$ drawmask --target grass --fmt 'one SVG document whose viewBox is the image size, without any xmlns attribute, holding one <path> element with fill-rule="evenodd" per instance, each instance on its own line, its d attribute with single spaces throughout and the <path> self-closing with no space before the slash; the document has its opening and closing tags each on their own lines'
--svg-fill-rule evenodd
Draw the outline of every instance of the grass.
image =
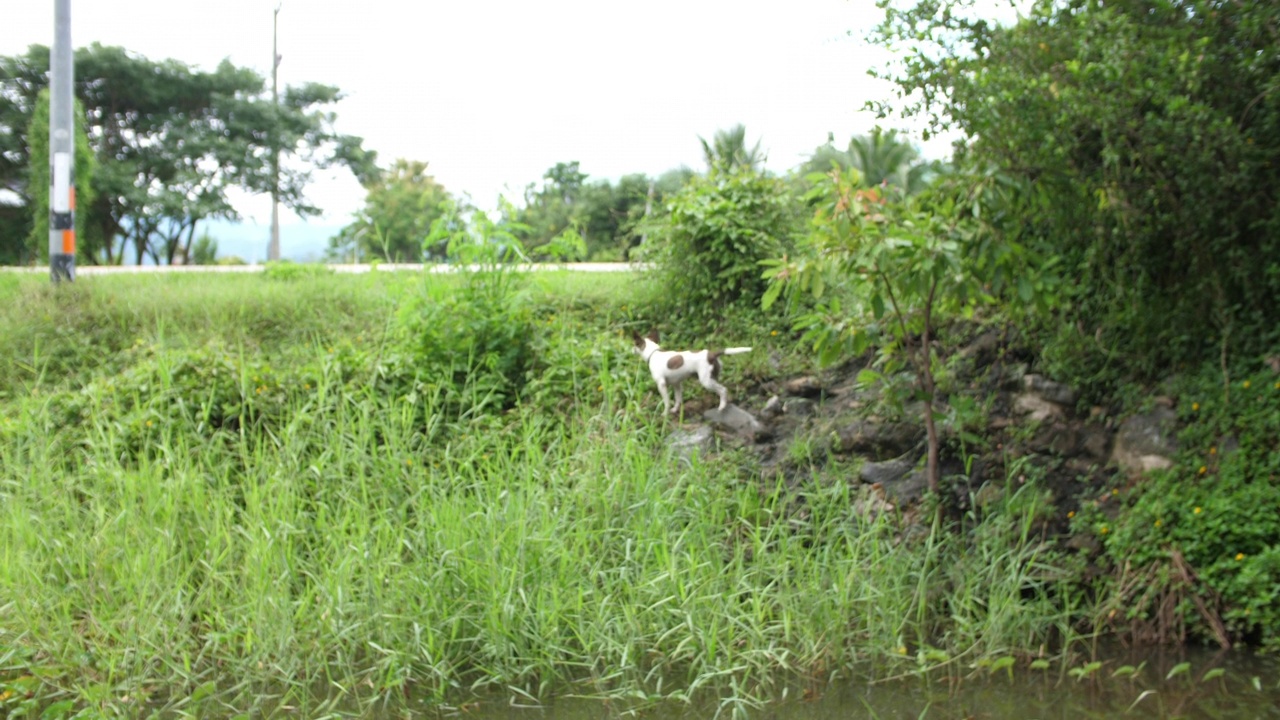
<svg viewBox="0 0 1280 720">
<path fill-rule="evenodd" d="M 970 518 L 971 534 L 936 525 L 910 530 L 894 515 L 860 515 L 850 484 L 813 481 L 795 490 L 761 475 L 748 456 L 731 452 L 685 462 L 664 452 L 665 426 L 639 363 L 630 363 L 618 327 L 644 322 L 638 278 L 561 274 L 533 279 L 531 292 L 560 385 L 503 412 L 457 417 L 446 410 L 443 389 L 388 395 L 378 376 L 404 296 L 448 293 L 454 280 L 408 276 L 328 276 L 275 284 L 256 276 L 104 278 L 52 290 L 25 281 L 0 287 L 14 301 L 0 318 L 9 361 L 21 366 L 0 406 L 0 648 L 1 709 L 24 707 L 127 716 L 149 709 L 188 715 L 266 713 L 287 704 L 309 715 L 438 702 L 497 687 L 539 698 L 558 691 L 605 697 L 685 698 L 716 692 L 735 708 L 764 702 L 789 684 L 851 673 L 880 678 L 1007 655 L 1026 656 L 1070 641 L 1077 611 L 1054 590 L 1060 574 L 1036 535 L 1034 493 L 1015 494 L 1002 513 Z"/>
</svg>

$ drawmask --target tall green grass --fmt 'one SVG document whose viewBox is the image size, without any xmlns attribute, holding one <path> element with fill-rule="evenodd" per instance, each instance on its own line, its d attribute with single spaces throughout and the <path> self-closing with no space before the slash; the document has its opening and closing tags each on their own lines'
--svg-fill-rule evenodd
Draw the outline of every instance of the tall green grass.
<svg viewBox="0 0 1280 720">
<path fill-rule="evenodd" d="M 763 702 L 791 683 L 856 672 L 875 678 L 997 656 L 1035 653 L 1071 632 L 1075 611 L 1053 588 L 1057 572 L 1035 533 L 1036 499 L 1015 494 L 1006 513 L 972 518 L 969 534 L 942 527 L 907 528 L 895 514 L 861 514 L 856 484 L 762 478 L 749 455 L 733 452 L 686 461 L 665 452 L 666 433 L 642 369 L 597 348 L 612 337 L 605 328 L 545 320 L 556 366 L 583 396 L 569 405 L 546 401 L 461 420 L 445 412 L 443 391 L 401 398 L 380 393 L 374 366 L 350 373 L 333 361 L 263 379 L 249 347 L 267 343 L 232 339 L 223 357 L 238 377 L 207 382 L 241 398 L 235 421 L 214 422 L 215 404 L 191 378 L 191 347 L 207 329 L 172 336 L 180 323 L 145 292 L 120 284 L 121 296 L 156 313 L 134 312 L 129 331 L 164 340 L 150 352 L 119 350 L 112 359 L 134 375 L 87 373 L 87 383 L 13 398 L 0 406 L 0 643 L 0 683 L 23 690 L 3 703 L 68 704 L 107 714 L 137 714 L 143 707 L 197 715 L 299 708 L 306 714 L 441 701 L 496 687 L 536 697 L 559 691 L 601 696 L 689 698 L 701 692 L 721 693 L 734 706 Z M 180 304 L 174 314 L 205 312 L 214 318 L 245 317 L 215 302 L 292 303 L 294 295 L 264 289 L 256 301 L 236 279 L 219 291 L 195 282 L 207 301 Z M 368 323 L 340 319 L 279 342 L 280 357 L 329 357 L 328 342 L 387 320 Z M 41 294 L 29 301 L 33 310 L 104 301 L 114 288 L 101 286 L 77 295 Z M 589 317 L 616 316 L 627 299 L 588 288 Z M 314 279 L 303 297 L 342 297 L 342 280 L 331 289 Z M 396 300 L 373 289 L 386 314 Z"/>
</svg>

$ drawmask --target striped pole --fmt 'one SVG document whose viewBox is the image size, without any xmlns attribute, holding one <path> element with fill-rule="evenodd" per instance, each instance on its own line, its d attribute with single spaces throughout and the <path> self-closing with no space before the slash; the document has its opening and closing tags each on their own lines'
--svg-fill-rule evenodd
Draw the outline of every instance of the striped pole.
<svg viewBox="0 0 1280 720">
<path fill-rule="evenodd" d="M 50 135 L 50 160 L 51 164 L 49 261 L 52 282 L 73 281 L 75 273 L 75 205 L 73 111 L 73 61 L 70 33 L 70 0 L 55 0 L 55 35 L 51 58 Z"/>
</svg>

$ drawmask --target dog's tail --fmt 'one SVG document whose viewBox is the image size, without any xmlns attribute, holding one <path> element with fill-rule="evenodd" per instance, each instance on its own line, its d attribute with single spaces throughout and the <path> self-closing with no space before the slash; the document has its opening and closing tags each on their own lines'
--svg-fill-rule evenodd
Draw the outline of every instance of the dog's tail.
<svg viewBox="0 0 1280 720">
<path fill-rule="evenodd" d="M 720 354 L 725 355 L 730 355 L 743 354 L 751 351 L 753 347 L 731 347 L 723 349 Z"/>
</svg>

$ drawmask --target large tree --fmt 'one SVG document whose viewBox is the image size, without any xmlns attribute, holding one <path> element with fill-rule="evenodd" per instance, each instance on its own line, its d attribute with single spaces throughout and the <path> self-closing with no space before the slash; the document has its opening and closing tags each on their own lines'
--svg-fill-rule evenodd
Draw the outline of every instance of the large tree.
<svg viewBox="0 0 1280 720">
<path fill-rule="evenodd" d="M 443 214 L 446 203 L 451 200 L 450 194 L 427 172 L 428 162 L 397 159 L 390 168 L 366 186 L 365 205 L 339 234 L 330 240 L 328 256 L 334 259 L 353 257 L 378 258 L 395 262 L 419 262 L 425 259 L 444 259 L 444 245 L 424 248 L 424 242 L 430 233 L 433 223 Z"/>
<path fill-rule="evenodd" d="M 877 39 L 900 50 L 901 63 L 889 74 L 900 84 L 900 99 L 881 109 L 923 116 L 935 130 L 961 130 L 958 161 L 1002 170 L 1028 190 L 1026 199 L 1006 216 L 1004 226 L 1028 242 L 1062 258 L 1077 290 L 1061 316 L 1053 319 L 1059 338 L 1054 357 L 1072 360 L 1080 380 L 1108 382 L 1118 367 L 1158 375 L 1174 364 L 1274 348 L 1280 316 L 1280 30 L 1280 3 L 1225 0 L 1036 0 L 1015 23 L 1001 26 L 976 15 L 969 0 L 880 0 L 887 13 Z"/>
<path fill-rule="evenodd" d="M 752 170 L 759 170 L 765 161 L 765 155 L 760 149 L 759 139 L 750 149 L 747 148 L 745 126 L 740 123 L 727 130 L 717 130 L 710 142 L 703 138 L 699 137 L 705 161 L 710 171 L 723 171 L 730 172 L 745 168 Z"/>
<path fill-rule="evenodd" d="M 279 104 L 273 104 L 260 74 L 225 62 L 209 73 L 175 60 L 152 61 L 120 48 L 96 44 L 76 51 L 76 94 L 86 110 L 86 126 L 100 164 L 93 183 L 97 198 L 93 206 L 84 208 L 107 243 L 102 262 L 121 263 L 128 248 L 139 263 L 145 255 L 160 263 L 183 262 L 202 219 L 239 217 L 227 196 L 232 187 L 266 195 L 273 187 L 272 159 L 277 151 L 283 158 L 277 187 L 282 204 L 305 217 L 319 212 L 303 195 L 312 169 L 345 164 L 365 182 L 377 174 L 372 154 L 361 147 L 361 139 L 334 131 L 334 113 L 322 109 L 342 98 L 337 88 L 313 83 L 285 88 Z M 25 55 L 0 59 L 0 131 L 0 183 L 29 201 L 26 127 L 38 92 L 48 84 L 49 48 L 33 45 Z"/>
<path fill-rule="evenodd" d="M 864 184 L 872 187 L 884 184 L 900 188 L 911 194 L 921 191 L 941 168 L 940 163 L 923 161 L 918 151 L 908 142 L 901 139 L 896 130 L 885 131 L 877 126 L 869 134 L 852 137 L 845 149 L 836 148 L 831 141 L 817 148 L 804 166 L 805 172 L 825 172 L 831 170 L 833 164 L 843 170 L 854 168 L 860 172 Z"/>
</svg>

